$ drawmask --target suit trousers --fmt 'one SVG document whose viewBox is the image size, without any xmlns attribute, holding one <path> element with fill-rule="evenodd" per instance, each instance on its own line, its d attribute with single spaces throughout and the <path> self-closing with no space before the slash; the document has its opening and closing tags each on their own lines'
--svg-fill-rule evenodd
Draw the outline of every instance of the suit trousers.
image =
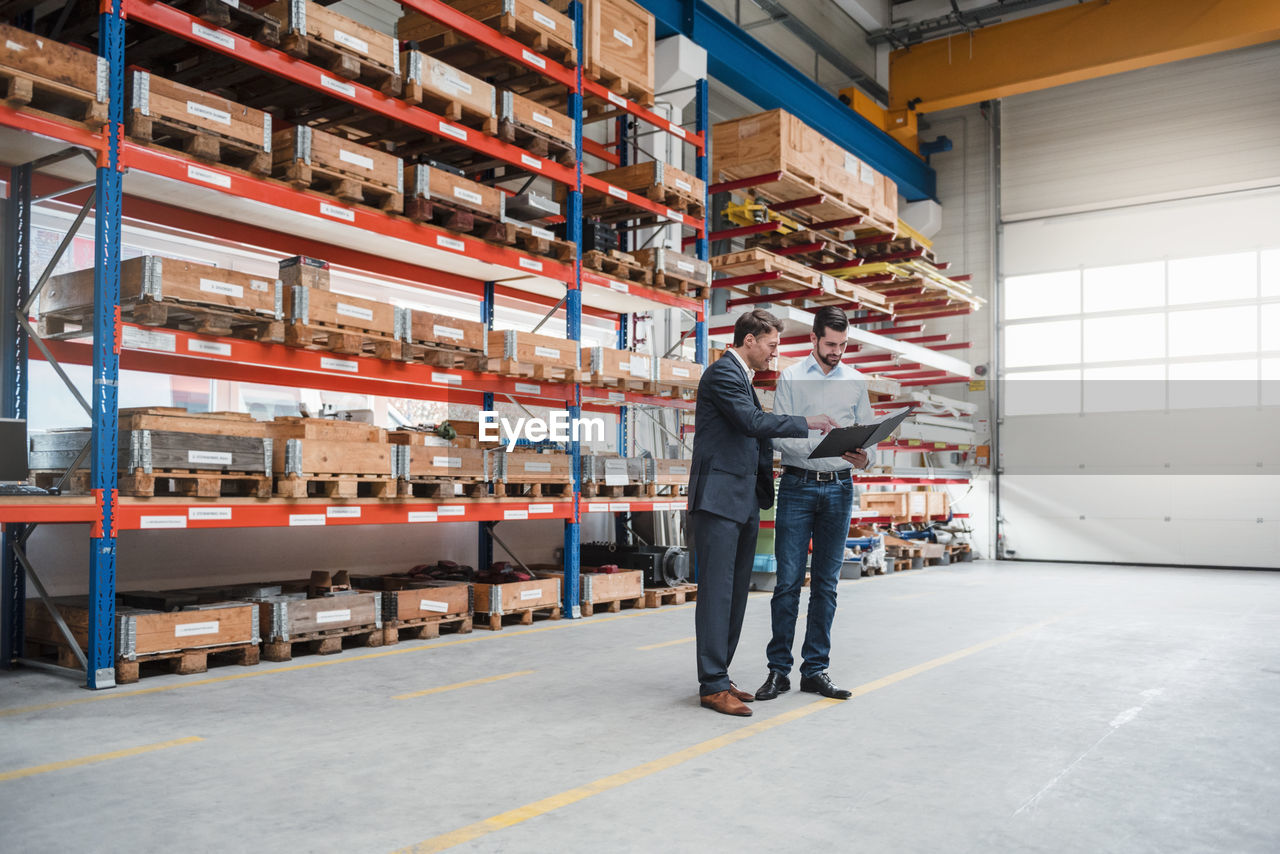
<svg viewBox="0 0 1280 854">
<path fill-rule="evenodd" d="M 728 671 L 738 644 L 747 602 L 759 526 L 758 509 L 742 524 L 706 511 L 690 511 L 688 519 L 698 584 L 696 610 L 696 652 L 700 693 L 704 696 L 730 690 Z"/>
</svg>

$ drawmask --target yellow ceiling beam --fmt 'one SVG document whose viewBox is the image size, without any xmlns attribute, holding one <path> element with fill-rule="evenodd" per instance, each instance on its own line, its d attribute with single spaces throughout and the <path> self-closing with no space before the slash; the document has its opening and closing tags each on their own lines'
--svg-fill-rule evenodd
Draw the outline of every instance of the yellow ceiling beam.
<svg viewBox="0 0 1280 854">
<path fill-rule="evenodd" d="M 890 57 L 890 111 L 906 109 L 911 101 L 918 112 L 931 112 L 1280 39 L 1280 3 L 1275 0 L 1096 0 L 893 51 Z"/>
</svg>

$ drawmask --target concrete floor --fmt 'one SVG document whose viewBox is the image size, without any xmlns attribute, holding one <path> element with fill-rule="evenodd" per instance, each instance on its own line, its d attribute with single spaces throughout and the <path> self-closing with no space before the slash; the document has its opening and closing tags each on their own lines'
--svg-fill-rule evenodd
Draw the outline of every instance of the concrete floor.
<svg viewBox="0 0 1280 854">
<path fill-rule="evenodd" d="M 755 707 L 753 719 L 726 718 L 696 707 L 691 607 L 640 611 L 396 646 L 253 668 L 215 668 L 205 677 L 153 677 L 133 686 L 92 694 L 42 672 L 0 673 L 0 824 L 4 851 L 389 852 L 402 849 L 506 852 L 793 851 L 816 847 L 861 852 L 1276 852 L 1280 842 L 1280 734 L 1273 717 L 1280 706 L 1280 573 L 1151 569 L 979 562 L 841 583 L 832 676 L 858 695 L 842 704 L 795 692 Z M 733 677 L 752 691 L 763 678 L 769 596 L 753 595 Z M 199 740 L 63 767 L 44 766 L 192 737 Z M 509 674 L 517 675 L 404 699 L 395 696 Z"/>
</svg>

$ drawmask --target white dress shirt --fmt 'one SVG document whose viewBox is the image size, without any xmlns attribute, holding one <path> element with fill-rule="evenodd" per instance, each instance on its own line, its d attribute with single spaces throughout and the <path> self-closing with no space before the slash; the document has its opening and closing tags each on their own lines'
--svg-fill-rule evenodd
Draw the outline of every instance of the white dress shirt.
<svg viewBox="0 0 1280 854">
<path fill-rule="evenodd" d="M 826 374 L 812 352 L 805 359 L 786 368 L 778 376 L 774 398 L 774 413 L 806 416 L 828 415 L 841 426 L 870 423 L 876 419 L 870 405 L 865 376 L 843 362 Z M 822 433 L 812 429 L 807 438 L 775 439 L 774 446 L 781 451 L 783 465 L 819 471 L 850 471 L 852 467 L 843 458 L 837 457 L 809 460 L 808 455 L 821 441 Z M 875 448 L 868 448 L 868 467 L 875 463 L 876 453 Z"/>
<path fill-rule="evenodd" d="M 749 382 L 753 382 L 755 372 L 749 367 L 741 355 L 737 351 L 737 350 L 731 347 L 728 350 L 737 360 L 742 368 L 746 373 Z"/>
</svg>

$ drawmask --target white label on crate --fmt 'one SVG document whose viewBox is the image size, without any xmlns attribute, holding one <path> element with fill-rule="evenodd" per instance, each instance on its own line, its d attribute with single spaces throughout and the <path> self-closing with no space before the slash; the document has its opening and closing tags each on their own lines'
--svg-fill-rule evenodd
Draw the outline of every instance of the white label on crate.
<svg viewBox="0 0 1280 854">
<path fill-rule="evenodd" d="M 533 120 L 538 123 L 550 128 L 555 126 L 551 117 L 533 110 L 532 115 Z"/>
<path fill-rule="evenodd" d="M 188 508 L 188 520 L 211 521 L 228 521 L 232 519 L 232 508 Z"/>
<path fill-rule="evenodd" d="M 553 512 L 554 508 L 552 504 L 531 504 L 528 508 L 529 514 L 549 513 Z"/>
<path fill-rule="evenodd" d="M 420 600 L 419 607 L 420 611 L 426 611 L 442 613 L 447 613 L 449 605 L 445 602 L 433 600 Z"/>
<path fill-rule="evenodd" d="M 340 160 L 360 167 L 367 170 L 371 170 L 375 167 L 373 158 L 344 149 L 340 149 L 339 156 Z"/>
<path fill-rule="evenodd" d="M 442 88 L 453 91 L 454 93 L 461 92 L 471 96 L 473 91 L 472 86 L 466 81 L 454 75 L 446 75 L 440 82 Z"/>
<path fill-rule="evenodd" d="M 289 526 L 324 526 L 326 523 L 326 516 L 322 514 L 289 514 Z"/>
<path fill-rule="evenodd" d="M 522 510 L 504 510 L 504 520 L 527 520 L 529 516 L 528 510 L 520 509 Z"/>
<path fill-rule="evenodd" d="M 551 359 L 559 359 L 561 355 L 560 351 L 549 347 L 535 346 L 534 351 L 536 356 Z"/>
<path fill-rule="evenodd" d="M 595 502 L 587 504 L 587 512 L 609 512 L 609 506 L 607 502 Z"/>
<path fill-rule="evenodd" d="M 191 115 L 217 122 L 224 125 L 230 126 L 231 122 L 231 116 L 229 112 L 219 110 L 197 102 L 191 101 L 187 101 L 187 112 Z"/>
<path fill-rule="evenodd" d="M 696 271 L 695 265 L 684 261 L 677 261 L 677 268 L 686 272 L 692 273 Z"/>
<path fill-rule="evenodd" d="M 632 38 L 615 28 L 613 31 L 613 37 L 617 40 L 623 43 L 628 47 L 634 47 L 634 42 Z"/>
<path fill-rule="evenodd" d="M 670 466 L 668 470 L 670 474 L 688 474 L 688 466 L 676 466 L 672 465 L 674 466 Z"/>
<path fill-rule="evenodd" d="M 535 10 L 532 13 L 534 20 L 542 26 L 554 32 L 556 29 L 556 21 L 549 17 Z"/>
<path fill-rule="evenodd" d="M 233 36 L 227 33 L 212 29 L 193 22 L 191 30 L 193 35 L 206 41 L 219 45 L 228 49 L 235 49 L 235 40 Z"/>
<path fill-rule="evenodd" d="M 465 251 L 465 244 L 463 241 L 438 235 L 436 239 L 437 244 L 440 248 L 444 248 L 460 252 Z"/>
<path fill-rule="evenodd" d="M 532 590 L 527 590 L 521 591 L 520 597 L 521 601 L 533 600 L 543 598 L 543 591 L 540 589 L 534 589 Z"/>
<path fill-rule="evenodd" d="M 143 349 L 166 352 L 176 352 L 176 338 L 175 334 L 140 329 L 136 327 L 127 326 L 123 328 L 122 343 L 125 348 L 132 349 Z"/>
<path fill-rule="evenodd" d="M 187 517 L 183 516 L 165 515 L 167 516 L 140 516 L 140 529 L 175 529 L 187 527 Z"/>
<path fill-rule="evenodd" d="M 373 313 L 371 309 L 365 308 L 344 303 L 339 302 L 335 305 L 337 314 L 351 317 L 367 321 L 373 321 Z"/>
<path fill-rule="evenodd" d="M 684 181 L 680 179 L 676 179 L 674 183 L 675 183 L 678 188 L 687 192 L 692 192 L 692 185 L 688 182 Z"/>
<path fill-rule="evenodd" d="M 683 222 L 683 214 L 673 209 L 668 208 L 666 211 L 667 218 L 677 222 Z"/>
<path fill-rule="evenodd" d="M 433 522 L 437 521 L 437 513 L 434 511 L 409 511 L 407 521 L 411 523 L 429 522 Z"/>
<path fill-rule="evenodd" d="M 688 378 L 692 375 L 689 369 L 672 367 L 670 372 L 675 376 L 683 378 Z"/>
<path fill-rule="evenodd" d="M 233 464 L 233 454 L 229 452 L 219 452 L 190 450 L 188 453 L 188 462 L 193 465 L 200 464 L 205 465 L 228 466 Z"/>
<path fill-rule="evenodd" d="M 439 131 L 444 134 L 458 139 L 465 142 L 468 138 L 468 132 L 463 128 L 448 124 L 444 122 L 439 122 Z"/>
<path fill-rule="evenodd" d="M 514 387 L 515 391 L 519 393 L 534 394 L 536 395 L 541 393 L 541 386 L 538 384 L 515 382 Z"/>
<path fill-rule="evenodd" d="M 611 459 L 604 459 L 605 477 L 605 484 L 608 486 L 624 486 L 630 483 L 630 479 L 626 460 L 622 459 Z"/>
<path fill-rule="evenodd" d="M 522 50 L 522 56 L 525 61 L 541 69 L 545 70 L 547 68 L 545 59 L 528 50 Z"/>
<path fill-rule="evenodd" d="M 195 166 L 188 166 L 187 173 L 189 178 L 226 189 L 231 187 L 231 180 L 230 176 L 221 174 L 216 172 Z"/>
<path fill-rule="evenodd" d="M 607 185 L 607 192 L 614 197 L 624 200 L 628 198 L 627 192 L 623 189 L 611 185 Z"/>
<path fill-rule="evenodd" d="M 552 469 L 550 462 L 534 462 L 528 461 L 524 463 L 524 471 L 529 472 L 550 473 Z"/>
<path fill-rule="evenodd" d="M 205 622 L 192 623 L 175 626 L 175 637 L 185 637 L 202 635 L 217 634 L 219 631 L 220 621 L 207 621 Z"/>
<path fill-rule="evenodd" d="M 432 372 L 431 377 L 432 383 L 446 385 L 461 385 L 461 378 L 460 376 L 436 372 Z"/>
<path fill-rule="evenodd" d="M 350 373 L 359 373 L 359 368 L 358 362 L 351 360 L 343 360 L 326 357 L 322 357 L 320 361 L 322 369 L 338 371 Z"/>
<path fill-rule="evenodd" d="M 199 353 L 209 355 L 226 356 L 230 356 L 232 352 L 231 345 L 227 343 L 202 341 L 193 339 L 188 339 L 187 346 L 189 352 Z"/>
<path fill-rule="evenodd" d="M 342 622 L 351 620 L 351 613 L 350 609 L 344 609 L 340 610 L 326 611 L 317 612 L 316 617 L 316 623 L 322 623 Z"/>
<path fill-rule="evenodd" d="M 225 4 L 232 7 L 232 8 L 239 9 L 240 7 L 238 0 L 220 0 Z"/>
<path fill-rule="evenodd" d="M 464 331 L 457 328 L 434 324 L 433 329 L 434 336 L 437 338 L 449 338 L 459 340 L 463 340 L 465 337 Z"/>
<path fill-rule="evenodd" d="M 876 172 L 866 163 L 861 163 L 861 179 L 862 183 L 870 185 L 875 184 Z"/>
<path fill-rule="evenodd" d="M 433 456 L 432 461 L 433 466 L 439 468 L 462 468 L 462 460 L 460 457 L 438 456 Z"/>
<path fill-rule="evenodd" d="M 672 133 L 680 138 L 686 138 L 686 132 L 684 128 L 678 125 L 670 124 L 669 129 Z"/>
<path fill-rule="evenodd" d="M 627 103 L 625 98 L 610 91 L 606 93 L 608 100 L 618 106 L 625 107 Z"/>
<path fill-rule="evenodd" d="M 544 267 L 542 262 L 522 257 L 518 259 L 518 265 L 522 268 L 537 272 L 542 272 Z"/>
<path fill-rule="evenodd" d="M 250 282 L 250 290 L 257 292 L 270 292 L 272 283 L 267 281 L 262 280 L 252 279 Z"/>
<path fill-rule="evenodd" d="M 860 166 L 860 161 L 850 153 L 846 152 L 844 155 L 844 170 L 853 176 L 859 174 Z"/>
<path fill-rule="evenodd" d="M 453 187 L 453 193 L 456 197 L 468 202 L 478 205 L 483 203 L 483 198 L 480 194 L 462 187 Z"/>
<path fill-rule="evenodd" d="M 528 167 L 537 170 L 541 170 L 543 167 L 543 162 L 539 159 L 526 154 L 521 154 L 521 163 Z"/>
<path fill-rule="evenodd" d="M 543 239 L 551 240 L 555 238 L 553 231 L 535 226 L 530 226 L 530 231 L 533 236 Z"/>
<path fill-rule="evenodd" d="M 356 93 L 355 86 L 332 78 L 326 75 L 321 75 L 320 80 L 322 87 L 326 88 L 344 95 L 348 97 L 355 97 Z"/>
<path fill-rule="evenodd" d="M 632 356 L 632 359 L 629 369 L 630 374 L 635 377 L 648 378 L 652 375 L 651 366 L 647 356 Z"/>
<path fill-rule="evenodd" d="M 628 283 L 615 280 L 609 280 L 610 289 L 625 294 L 629 294 L 629 285 Z"/>
<path fill-rule="evenodd" d="M 624 371 L 629 373 L 631 370 L 631 361 L 623 362 L 620 361 L 618 364 L 619 371 Z"/>
<path fill-rule="evenodd" d="M 349 209 L 327 203 L 320 203 L 319 209 L 322 214 L 349 222 L 354 222 L 355 218 L 355 212 Z"/>
<path fill-rule="evenodd" d="M 333 30 L 333 40 L 337 43 L 355 50 L 367 55 L 369 54 L 369 46 L 368 42 L 346 33 L 338 30 Z"/>
<path fill-rule="evenodd" d="M 6 39 L 6 49 L 13 51 L 26 51 L 26 46 L 11 40 Z"/>
<path fill-rule="evenodd" d="M 460 505 L 446 505 L 438 507 L 437 511 L 439 516 L 465 516 L 466 508 Z"/>
<path fill-rule="evenodd" d="M 362 512 L 362 508 L 357 506 L 355 507 L 330 507 L 326 508 L 326 516 L 329 518 L 361 518 Z"/>
<path fill-rule="evenodd" d="M 242 286 L 230 283 L 210 279 L 200 278 L 199 289 L 204 292 L 212 293 L 239 298 L 243 298 L 244 290 Z"/>
<path fill-rule="evenodd" d="M 608 505 L 610 512 L 630 512 L 631 506 L 629 502 L 625 503 L 611 503 Z"/>
</svg>

